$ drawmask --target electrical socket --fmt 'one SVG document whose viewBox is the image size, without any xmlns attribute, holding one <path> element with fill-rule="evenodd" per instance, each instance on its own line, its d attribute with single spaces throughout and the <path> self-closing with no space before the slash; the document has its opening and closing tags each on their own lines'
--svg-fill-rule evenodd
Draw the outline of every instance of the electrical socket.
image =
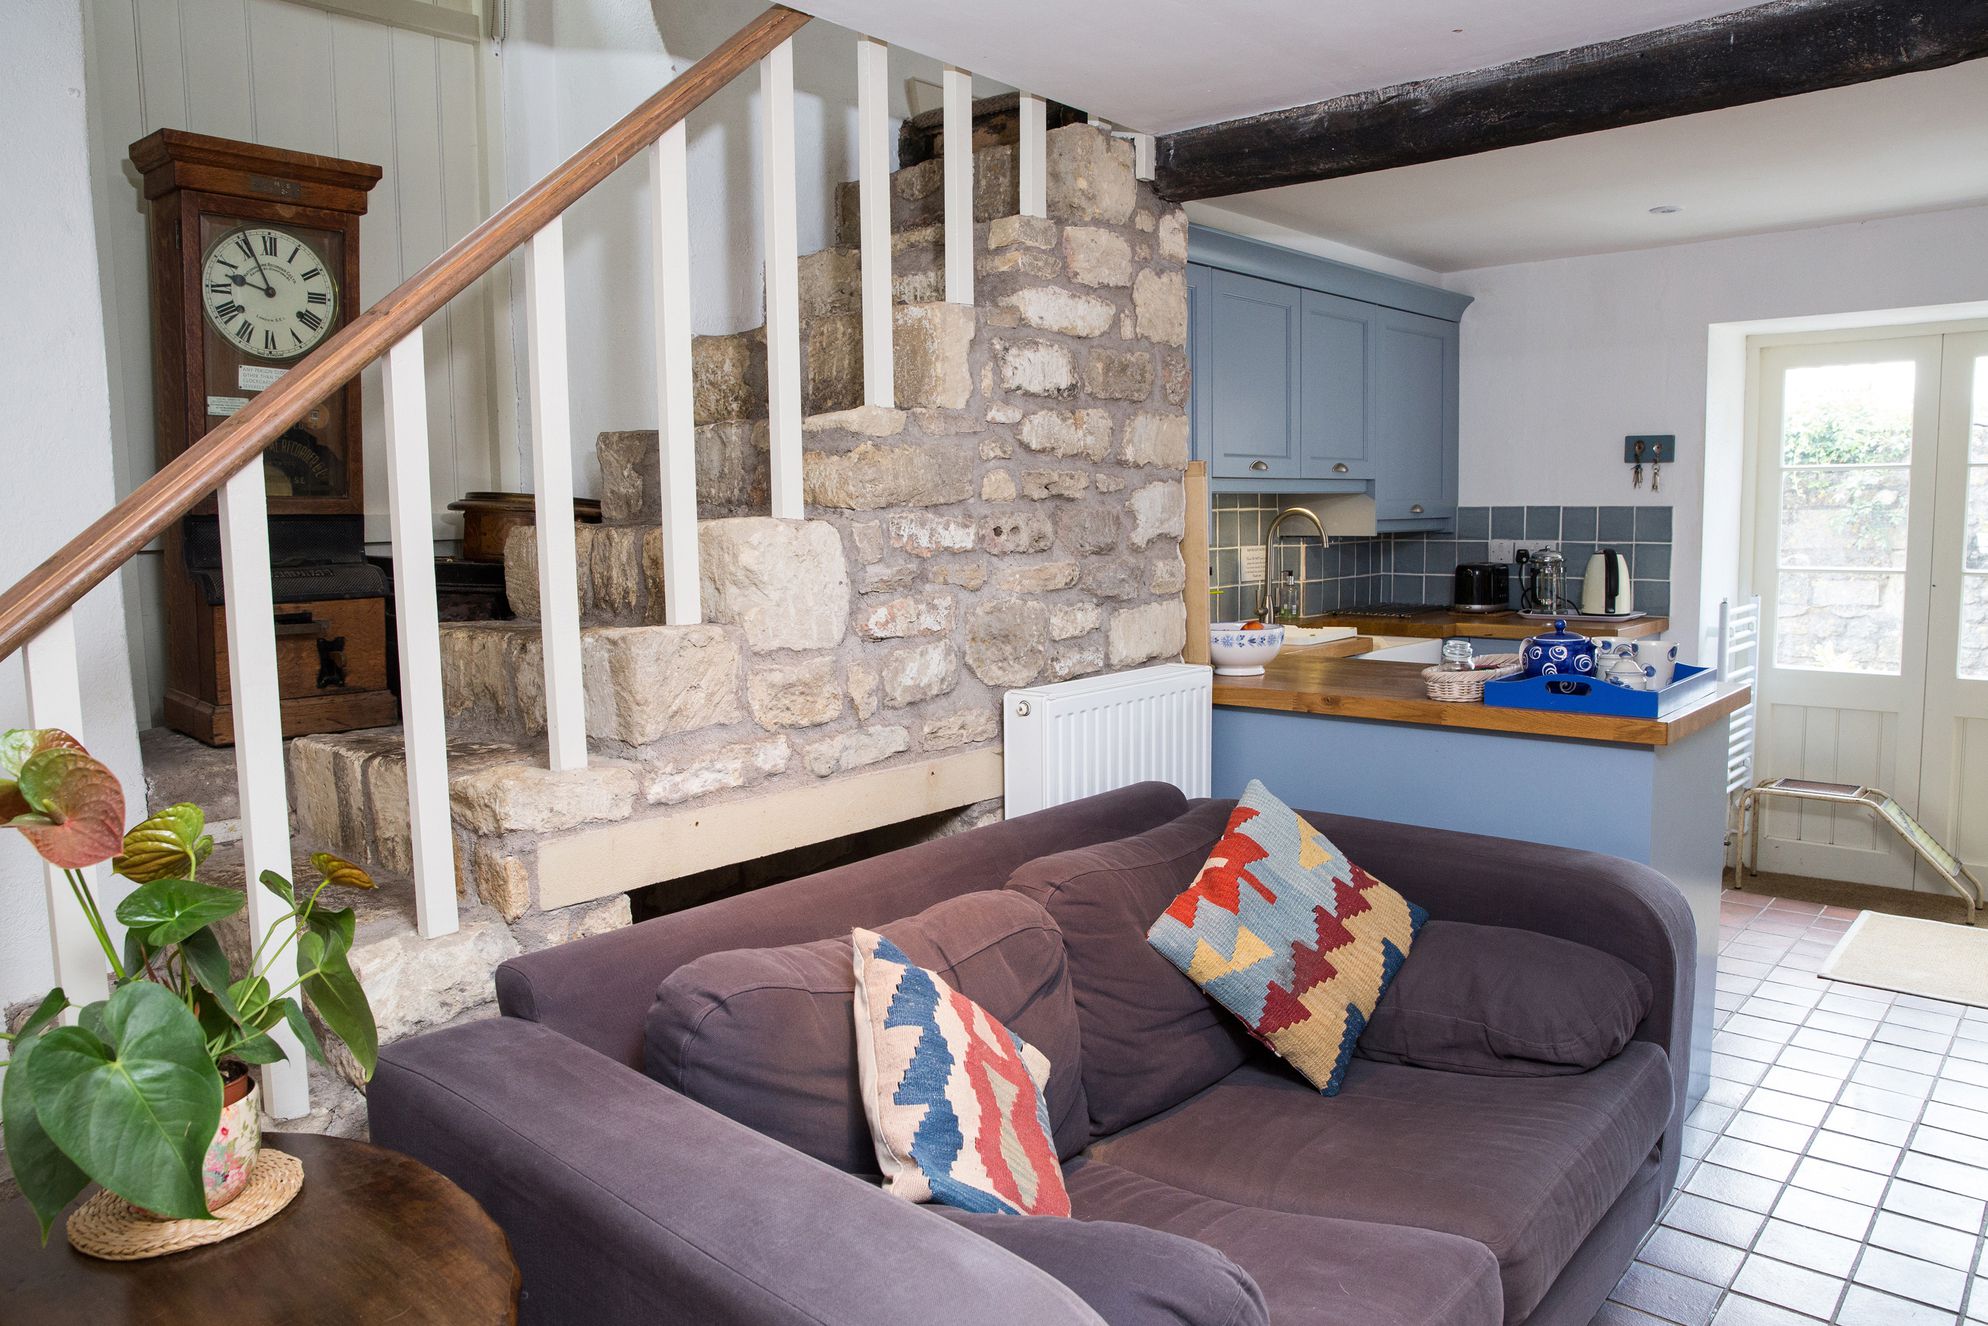
<svg viewBox="0 0 1988 1326">
<path fill-rule="evenodd" d="M 1489 556 L 1491 561 L 1508 563 L 1515 560 L 1519 540 L 1507 539 L 1491 539 L 1489 543 Z"/>
</svg>

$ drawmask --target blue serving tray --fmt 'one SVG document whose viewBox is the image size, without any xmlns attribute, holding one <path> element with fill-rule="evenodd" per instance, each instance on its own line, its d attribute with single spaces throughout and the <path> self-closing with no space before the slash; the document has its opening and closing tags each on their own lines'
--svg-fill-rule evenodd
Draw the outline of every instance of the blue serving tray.
<svg viewBox="0 0 1988 1326">
<path fill-rule="evenodd" d="M 1676 667 L 1671 684 L 1657 691 L 1636 690 L 1594 678 L 1579 678 L 1563 674 L 1487 682 L 1482 700 L 1487 706 L 1561 711 L 1650 719 L 1661 718 L 1717 690 L 1717 677 L 1712 669 L 1681 664 Z"/>
</svg>

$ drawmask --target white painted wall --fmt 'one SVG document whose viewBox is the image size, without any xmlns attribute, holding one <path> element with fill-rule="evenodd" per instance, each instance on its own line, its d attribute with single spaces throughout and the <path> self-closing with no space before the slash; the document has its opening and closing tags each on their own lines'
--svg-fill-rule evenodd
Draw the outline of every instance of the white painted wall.
<svg viewBox="0 0 1988 1326">
<path fill-rule="evenodd" d="M 0 178 L 32 183 L 32 196 L 0 212 L 0 392 L 0 474 L 5 474 L 5 533 L 0 539 L 0 585 L 13 583 L 110 506 L 115 497 L 103 309 L 99 300 L 88 165 L 82 20 L 75 0 L 12 0 L 0 14 Z M 127 789 L 142 789 L 119 578 L 88 596 L 76 613 L 87 744 L 119 774 Z M 39 859 L 15 833 L 0 833 L 0 1004 L 39 993 L 53 980 Z M 27 725 L 28 716 L 19 657 L 0 662 L 0 729 Z"/>
<path fill-rule="evenodd" d="M 514 0 L 501 60 L 506 196 L 521 191 L 766 8 L 761 0 Z M 657 423 L 647 164 L 637 160 L 601 186 L 567 214 L 569 334 L 577 493 L 597 493 L 592 440 L 602 430 L 654 428 Z M 698 334 L 733 332 L 762 323 L 758 75 L 753 70 L 713 97 L 689 119 L 690 214 L 692 229 L 692 323 Z M 835 187 L 857 176 L 855 37 L 819 20 L 795 36 L 799 251 L 811 253 L 832 241 Z M 892 128 L 908 113 L 907 78 L 938 81 L 941 65 L 910 51 L 892 50 L 890 72 Z M 981 84 L 976 94 L 987 96 L 1000 85 Z M 520 292 L 513 325 L 523 326 Z"/>
<path fill-rule="evenodd" d="M 1867 222 L 1452 273 L 1442 284 L 1476 297 L 1462 322 L 1460 495 L 1465 504 L 1669 504 L 1675 508 L 1672 639 L 1698 643 L 1715 625 L 1701 608 L 1731 587 L 1738 536 L 1733 456 L 1713 465 L 1709 524 L 1706 468 L 1708 349 L 1713 325 L 1937 305 L 1988 298 L 1988 208 L 1968 208 Z M 1620 439 L 1631 433 L 1675 433 L 1679 462 L 1664 468 L 1663 490 L 1632 489 Z M 1715 446 L 1737 447 L 1738 428 L 1717 428 Z M 1720 583 L 1701 578 L 1708 549 Z"/>
</svg>

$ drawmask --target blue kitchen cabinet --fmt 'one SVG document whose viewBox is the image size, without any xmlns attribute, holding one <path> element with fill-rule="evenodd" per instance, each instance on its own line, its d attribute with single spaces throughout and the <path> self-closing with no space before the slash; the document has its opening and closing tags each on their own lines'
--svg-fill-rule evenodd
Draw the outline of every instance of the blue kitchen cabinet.
<svg viewBox="0 0 1988 1326">
<path fill-rule="evenodd" d="M 1210 449 L 1205 453 L 1214 478 L 1275 480 L 1300 478 L 1300 291 L 1288 285 L 1217 269 L 1209 275 L 1207 309 L 1209 357 L 1194 368 L 1207 398 Z"/>
<path fill-rule="evenodd" d="M 1457 499 L 1459 330 L 1457 323 L 1385 307 L 1377 311 L 1374 389 L 1375 516 L 1379 532 L 1449 528 L 1453 524 Z"/>
<path fill-rule="evenodd" d="M 1373 479 L 1375 471 L 1371 422 L 1375 382 L 1373 349 L 1377 309 L 1371 304 L 1310 290 L 1300 291 L 1300 477 L 1334 483 Z"/>
</svg>

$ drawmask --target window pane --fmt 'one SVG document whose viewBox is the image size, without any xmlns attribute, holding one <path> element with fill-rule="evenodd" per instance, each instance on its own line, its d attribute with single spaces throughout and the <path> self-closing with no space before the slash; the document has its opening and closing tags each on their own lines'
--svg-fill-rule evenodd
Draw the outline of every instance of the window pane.
<svg viewBox="0 0 1988 1326">
<path fill-rule="evenodd" d="M 1916 365 L 1906 362 L 1789 368 L 1783 381 L 1782 458 L 1786 465 L 1904 463 L 1910 460 Z"/>
<path fill-rule="evenodd" d="M 1783 476 L 1778 562 L 1784 567 L 1861 567 L 1904 570 L 1910 471 L 1902 468 L 1869 469 L 1789 470 Z"/>
<path fill-rule="evenodd" d="M 1960 640 L 1959 645 L 1958 672 L 1961 678 L 1988 680 L 1988 575 L 1968 575 L 1963 578 Z"/>
<path fill-rule="evenodd" d="M 1988 465 L 1976 465 L 1969 468 L 1967 508 L 1963 529 L 1963 566 L 1969 571 L 1988 571 Z"/>
<path fill-rule="evenodd" d="M 1975 359 L 1973 366 L 1973 400 L 1970 423 L 1970 460 L 1977 463 L 1988 462 L 1988 355 Z"/>
<path fill-rule="evenodd" d="M 1858 673 L 1898 675 L 1900 668 L 1906 577 L 1896 572 L 1820 573 L 1792 570 L 1778 573 L 1775 613 L 1775 664 L 1782 667 Z"/>
</svg>

